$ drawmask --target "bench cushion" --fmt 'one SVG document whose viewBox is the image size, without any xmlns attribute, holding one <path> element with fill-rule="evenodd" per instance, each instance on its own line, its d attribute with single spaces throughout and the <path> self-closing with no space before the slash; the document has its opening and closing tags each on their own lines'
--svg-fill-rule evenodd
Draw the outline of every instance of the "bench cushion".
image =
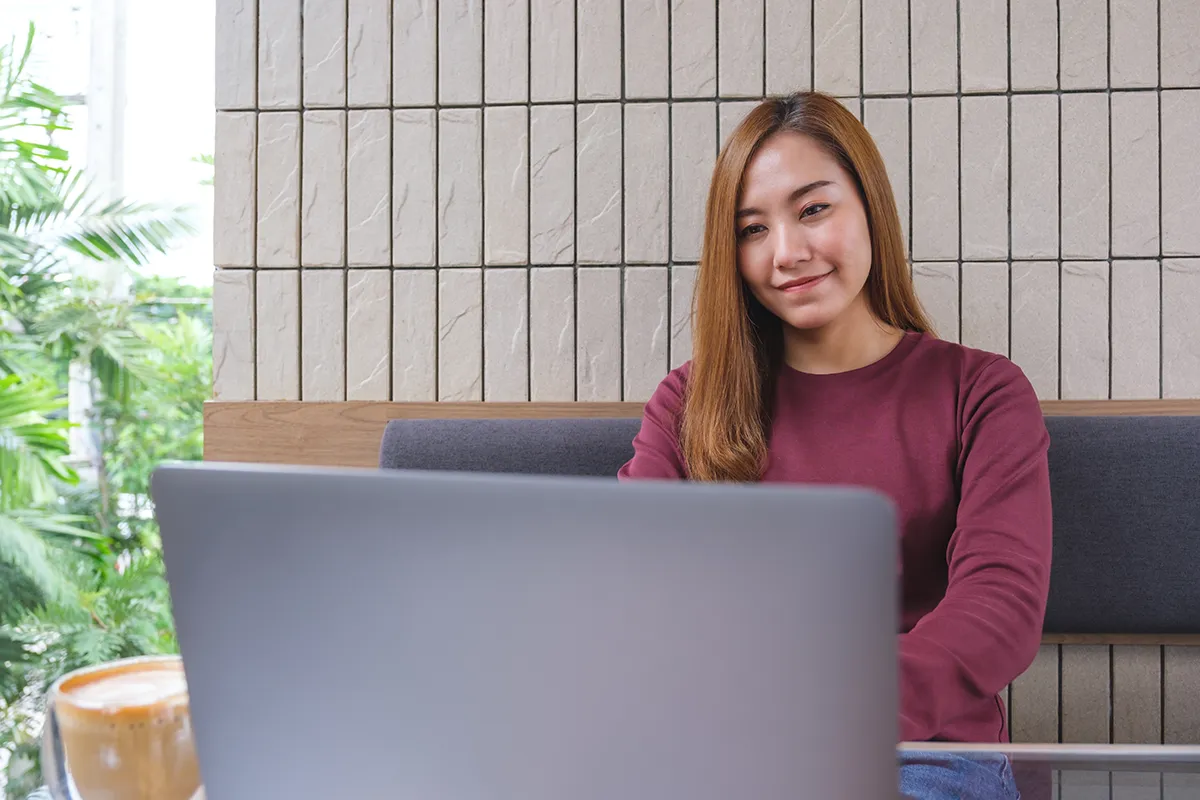
<svg viewBox="0 0 1200 800">
<path fill-rule="evenodd" d="M 1052 439 L 1049 458 L 1055 530 L 1051 586 L 1045 625 L 1046 633 L 1153 634 L 1200 633 L 1200 417 L 1050 417 L 1045 420 Z M 380 466 L 390 468 L 614 477 L 621 465 L 632 456 L 632 440 L 640 425 L 639 419 L 565 419 L 397 420 L 389 423 L 381 447 Z"/>
</svg>

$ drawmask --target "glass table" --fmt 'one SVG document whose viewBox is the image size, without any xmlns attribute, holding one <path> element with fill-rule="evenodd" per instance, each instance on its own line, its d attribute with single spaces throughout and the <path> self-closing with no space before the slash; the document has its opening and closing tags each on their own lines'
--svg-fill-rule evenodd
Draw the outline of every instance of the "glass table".
<svg viewBox="0 0 1200 800">
<path fill-rule="evenodd" d="M 905 744 L 898 747 L 901 754 L 928 754 L 992 760 L 1001 755 L 1009 759 L 1022 800 L 1200 800 L 1200 745 L 1045 744 L 971 745 L 967 744 Z"/>
</svg>

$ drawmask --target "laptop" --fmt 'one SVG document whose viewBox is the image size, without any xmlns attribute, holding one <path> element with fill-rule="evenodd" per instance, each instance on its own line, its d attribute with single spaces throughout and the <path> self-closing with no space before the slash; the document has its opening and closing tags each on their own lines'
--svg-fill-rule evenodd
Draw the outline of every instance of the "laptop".
<svg viewBox="0 0 1200 800">
<path fill-rule="evenodd" d="M 897 526 L 892 505 L 877 493 L 853 488 L 638 482 L 589 478 L 330 469 L 208 463 L 160 467 L 152 485 L 207 800 L 346 798 L 421 800 L 776 800 L 895 797 L 897 790 Z"/>
</svg>

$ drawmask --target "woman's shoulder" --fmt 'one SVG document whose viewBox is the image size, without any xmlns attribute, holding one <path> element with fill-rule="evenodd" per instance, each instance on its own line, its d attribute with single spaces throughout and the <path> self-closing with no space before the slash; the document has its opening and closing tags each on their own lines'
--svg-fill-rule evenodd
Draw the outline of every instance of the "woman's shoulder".
<svg viewBox="0 0 1200 800">
<path fill-rule="evenodd" d="M 968 417 L 982 408 L 1022 408 L 1040 417 L 1040 404 L 1035 389 L 1022 368 L 1005 355 L 980 348 L 975 348 L 925 335 L 915 353 L 918 357 L 915 365 L 922 376 L 931 383 L 951 384 L 962 416 Z"/>
<path fill-rule="evenodd" d="M 690 360 L 669 371 L 667 375 L 662 379 L 646 404 L 646 411 L 668 412 L 675 416 L 682 409 L 692 362 Z"/>
</svg>

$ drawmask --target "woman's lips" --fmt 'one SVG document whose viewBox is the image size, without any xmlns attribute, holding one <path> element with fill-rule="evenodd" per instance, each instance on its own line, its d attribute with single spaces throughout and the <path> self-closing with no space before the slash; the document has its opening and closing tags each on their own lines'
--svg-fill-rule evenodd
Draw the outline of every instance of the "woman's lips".
<svg viewBox="0 0 1200 800">
<path fill-rule="evenodd" d="M 795 279 L 787 282 L 779 286 L 779 290 L 788 293 L 799 293 L 809 291 L 832 273 L 832 271 L 824 274 Z"/>
</svg>

